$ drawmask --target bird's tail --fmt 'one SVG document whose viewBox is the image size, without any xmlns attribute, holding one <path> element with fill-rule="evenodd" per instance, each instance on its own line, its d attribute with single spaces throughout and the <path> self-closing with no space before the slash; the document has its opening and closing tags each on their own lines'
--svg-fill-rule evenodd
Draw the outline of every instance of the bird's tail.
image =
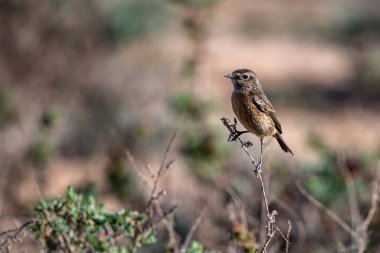
<svg viewBox="0 0 380 253">
<path fill-rule="evenodd" d="M 276 133 L 274 136 L 278 142 L 284 152 L 288 152 L 290 153 L 294 156 L 293 152 L 291 150 L 282 137 L 279 133 Z"/>
</svg>

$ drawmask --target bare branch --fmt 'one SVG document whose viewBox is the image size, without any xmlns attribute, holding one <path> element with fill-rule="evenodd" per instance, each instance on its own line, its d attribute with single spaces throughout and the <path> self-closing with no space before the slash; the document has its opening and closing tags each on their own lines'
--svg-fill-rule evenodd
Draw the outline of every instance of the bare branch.
<svg viewBox="0 0 380 253">
<path fill-rule="evenodd" d="M 234 123 L 231 124 L 229 119 L 224 118 L 220 119 L 229 131 L 230 133 L 228 140 L 232 139 L 239 142 L 244 150 L 251 160 L 253 165 L 254 165 L 254 169 L 255 175 L 259 178 L 261 185 L 262 190 L 264 207 L 266 212 L 266 240 L 260 252 L 265 252 L 271 240 L 274 236 L 277 230 L 279 230 L 275 225 L 275 216 L 278 214 L 276 210 L 270 212 L 267 198 L 265 189 L 265 185 L 260 170 L 258 170 L 258 165 L 261 165 L 261 163 L 255 161 L 255 160 L 248 150 L 248 148 L 252 146 L 252 143 L 242 141 L 239 136 L 239 131 L 237 131 L 237 121 L 234 117 Z"/>
<path fill-rule="evenodd" d="M 334 212 L 320 202 L 309 193 L 306 190 L 298 180 L 296 183 L 297 187 L 302 194 L 303 195 L 315 206 L 318 208 L 331 218 L 338 224 L 349 234 L 354 238 L 357 240 L 359 239 L 358 234 Z"/>
<path fill-rule="evenodd" d="M 269 244 L 270 240 L 271 242 L 272 237 L 268 237 L 266 240 L 266 241 L 260 252 L 261 253 L 266 252 L 266 249 Z"/>
<path fill-rule="evenodd" d="M 169 237 L 169 244 L 172 248 L 173 246 L 173 252 L 179 252 L 179 248 L 178 243 L 176 238 L 176 234 L 174 228 L 173 216 L 168 214 L 167 216 L 163 211 L 159 202 L 158 201 L 154 201 L 153 204 L 159 216 L 164 217 L 166 217 L 162 219 L 162 221 L 168 233 Z M 174 211 L 177 207 L 176 205 L 174 209 L 171 209 Z M 171 215 L 174 212 L 170 212 Z"/>
<path fill-rule="evenodd" d="M 288 253 L 289 251 L 289 247 L 291 243 L 290 242 L 290 234 L 292 227 L 292 225 L 289 219 L 288 222 L 288 229 L 286 238 L 285 242 L 286 240 L 286 251 L 284 252 Z"/>
<path fill-rule="evenodd" d="M 352 228 L 356 228 L 360 222 L 361 220 L 358 203 L 357 195 L 355 189 L 354 180 L 352 176 L 347 167 L 347 163 L 346 158 L 344 154 L 338 156 L 337 166 L 341 174 L 344 179 L 347 193 L 349 206 L 351 215 L 351 226 Z"/>
<path fill-rule="evenodd" d="M 376 178 L 373 184 L 371 199 L 371 205 L 367 215 L 365 219 L 360 222 L 360 214 L 355 214 L 355 209 L 358 204 L 357 202 L 356 193 L 354 189 L 353 180 L 349 174 L 344 170 L 342 159 L 339 160 L 338 165 L 346 182 L 347 192 L 348 192 L 351 212 L 351 216 L 358 216 L 356 217 L 351 217 L 352 221 L 354 227 L 352 228 L 346 223 L 336 214 L 330 209 L 325 206 L 304 189 L 304 187 L 298 182 L 296 183 L 298 188 L 303 195 L 313 204 L 331 218 L 339 225 L 348 233 L 349 233 L 354 240 L 354 242 L 349 248 L 349 252 L 353 251 L 361 253 L 364 253 L 367 247 L 368 243 L 368 228 L 377 209 L 378 204 L 380 199 L 380 162 L 377 163 L 376 172 Z M 345 247 L 338 242 L 338 247 L 339 251 L 345 251 Z M 353 219 L 359 219 L 359 222 L 355 220 Z M 357 223 L 356 227 L 354 225 Z"/>
<path fill-rule="evenodd" d="M 379 202 L 380 186 L 380 160 L 377 164 L 376 169 L 376 178 L 373 184 L 372 192 L 371 197 L 371 203 L 370 208 L 366 217 L 359 225 L 356 229 L 359 235 L 358 246 L 359 244 L 358 251 L 360 253 L 364 253 L 367 247 L 368 241 L 368 228 L 370 224 L 377 209 L 377 206 Z"/>
<path fill-rule="evenodd" d="M 248 229 L 247 213 L 245 210 L 244 204 L 243 204 L 241 200 L 237 195 L 232 189 L 228 189 L 227 191 L 233 200 L 238 210 L 240 221 L 239 221 L 243 226 L 246 229 Z M 249 217 L 251 218 L 251 222 L 258 226 L 260 222 L 256 219 L 253 217 Z M 234 218 L 233 220 L 235 220 Z"/>
<path fill-rule="evenodd" d="M 125 153 L 128 159 L 137 175 L 140 179 L 145 185 L 149 185 L 149 182 L 147 178 L 141 171 L 135 162 L 134 158 L 130 151 L 128 150 L 126 150 Z"/>
<path fill-rule="evenodd" d="M 164 175 L 167 170 L 169 170 L 174 161 L 175 160 L 172 160 L 167 163 L 166 164 L 166 159 L 176 135 L 177 131 L 177 129 L 176 129 L 173 134 L 167 146 L 162 159 L 161 162 L 160 167 L 155 175 L 153 179 L 153 186 L 151 192 L 151 196 L 149 200 L 146 209 L 150 211 L 149 212 L 151 216 L 153 215 L 152 210 L 152 203 L 159 198 L 158 191 L 159 193 L 158 185 L 159 179 Z"/>
<path fill-rule="evenodd" d="M 5 236 L 5 238 L 0 244 L 0 249 L 6 246 L 10 243 L 14 242 L 19 236 L 22 231 L 28 226 L 34 222 L 35 221 L 31 220 L 24 223 L 24 224 L 17 228 L 4 231 L 0 233 L 0 237 Z"/>
<path fill-rule="evenodd" d="M 377 204 L 379 203 L 380 185 L 380 160 L 377 164 L 376 169 L 376 178 L 374 183 L 373 184 L 372 194 L 371 199 L 371 206 L 369 211 L 364 221 L 363 222 L 362 227 L 367 229 L 369 225 L 372 220 L 375 213 L 377 209 Z"/>
<path fill-rule="evenodd" d="M 157 173 L 153 173 L 149 165 L 145 166 L 146 172 L 147 170 L 148 177 L 143 174 L 139 169 L 134 161 L 133 157 L 128 150 L 126 153 L 128 158 L 131 163 L 139 176 L 143 181 L 147 185 L 151 185 L 151 190 L 150 197 L 146 208 L 152 221 L 155 212 L 158 216 L 158 222 L 155 222 L 146 229 L 154 229 L 159 223 L 163 223 L 168 233 L 170 242 L 169 243 L 170 246 L 173 247 L 173 252 L 179 252 L 179 249 L 174 228 L 173 214 L 175 209 L 178 207 L 175 205 L 168 211 L 164 212 L 159 200 L 166 192 L 158 188 L 159 181 L 164 175 L 171 167 L 174 162 L 174 159 L 166 162 L 168 154 L 170 150 L 176 136 L 177 130 L 175 130 L 166 148 L 161 161 L 160 166 L 156 172 Z"/>
<path fill-rule="evenodd" d="M 165 164 L 165 163 L 167 156 L 174 141 L 177 133 L 177 129 L 175 129 L 173 134 L 167 146 L 162 159 L 161 161 L 160 168 L 158 172 L 158 175 L 161 175 L 163 168 L 164 170 Z"/>
<path fill-rule="evenodd" d="M 263 196 L 264 200 L 267 213 L 268 215 L 269 213 L 269 209 L 266 195 L 265 190 L 264 183 L 262 178 L 261 173 L 258 173 L 258 176 L 260 180 L 262 189 Z"/>
<path fill-rule="evenodd" d="M 277 204 L 289 214 L 294 220 L 295 225 L 297 229 L 295 230 L 298 232 L 297 239 L 297 245 L 303 245 L 303 244 L 305 240 L 305 236 L 306 232 L 305 231 L 305 227 L 301 218 L 295 210 L 288 205 L 288 204 L 281 200 L 277 199 L 276 204 Z"/>
<path fill-rule="evenodd" d="M 170 208 L 170 209 L 165 212 L 161 209 L 160 210 L 161 215 L 157 218 L 157 221 L 152 224 L 148 229 L 148 231 L 155 229 L 161 222 L 165 222 L 164 221 L 169 219 L 169 218 L 175 211 L 178 207 L 179 206 L 175 205 Z"/>
</svg>

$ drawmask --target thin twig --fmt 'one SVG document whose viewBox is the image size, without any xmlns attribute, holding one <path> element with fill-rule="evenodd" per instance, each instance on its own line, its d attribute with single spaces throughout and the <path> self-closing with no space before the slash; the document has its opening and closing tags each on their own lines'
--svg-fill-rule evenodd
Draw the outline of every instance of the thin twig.
<svg viewBox="0 0 380 253">
<path fill-rule="evenodd" d="M 144 184 L 145 185 L 149 185 L 149 182 L 147 178 L 141 171 L 135 162 L 134 158 L 130 151 L 128 149 L 125 151 L 126 157 L 127 155 L 128 160 L 132 166 L 137 175 Z"/>
<path fill-rule="evenodd" d="M 163 169 L 158 170 L 153 180 L 153 186 L 151 192 L 150 198 L 147 205 L 146 210 L 149 210 L 150 214 L 153 215 L 152 212 L 152 205 L 155 201 L 159 199 L 159 197 L 163 195 L 164 191 L 158 189 L 158 183 L 160 178 L 164 175 L 167 170 L 169 170 L 174 161 L 175 160 L 172 160 L 168 162 L 167 165 L 162 167 Z"/>
<path fill-rule="evenodd" d="M 278 226 L 274 225 L 272 226 L 279 232 L 281 236 L 284 240 L 287 244 L 289 242 L 287 238 L 288 237 L 284 235 Z M 288 228 L 288 232 L 286 233 L 289 233 L 289 226 Z"/>
<path fill-rule="evenodd" d="M 172 160 L 167 163 L 166 164 L 166 159 L 176 135 L 177 131 L 177 129 L 176 129 L 173 134 L 165 150 L 163 157 L 161 161 L 160 167 L 157 172 L 154 178 L 153 182 L 153 186 L 151 192 L 150 198 L 148 202 L 147 207 L 146 209 L 149 210 L 150 215 L 154 215 L 152 213 L 152 207 L 151 209 L 152 204 L 157 198 L 158 187 L 158 183 L 159 179 L 163 176 L 166 171 L 169 170 L 171 165 L 173 164 L 174 160 Z"/>
<path fill-rule="evenodd" d="M 145 167 L 146 170 L 149 176 L 153 181 L 154 178 L 154 173 L 152 171 L 151 165 L 149 164 L 148 163 Z"/>
<path fill-rule="evenodd" d="M 247 231 L 248 229 L 247 212 L 246 213 L 244 205 L 241 200 L 237 195 L 232 189 L 228 189 L 227 191 L 233 200 L 238 210 L 240 221 L 239 221 L 243 226 Z M 256 224 L 254 225 L 258 225 L 260 223 L 255 218 L 251 217 L 252 218 L 252 222 Z"/>
<path fill-rule="evenodd" d="M 286 240 L 286 251 L 284 252 L 288 253 L 289 251 L 289 247 L 291 243 L 290 242 L 290 234 L 292 227 L 290 220 L 288 220 L 288 229 L 286 238 L 285 242 Z"/>
<path fill-rule="evenodd" d="M 297 212 L 286 203 L 284 201 L 280 200 L 277 199 L 276 204 L 277 204 L 289 214 L 293 219 L 295 223 L 297 229 L 295 230 L 298 232 L 297 239 L 297 245 L 303 245 L 303 244 L 305 240 L 305 227 L 300 216 L 299 216 Z M 275 198 L 277 197 L 272 197 Z"/>
<path fill-rule="evenodd" d="M 203 219 L 203 218 L 206 213 L 208 208 L 206 207 L 204 207 L 200 214 L 193 225 L 192 226 L 188 234 L 187 235 L 185 240 L 180 250 L 180 252 L 185 252 L 190 244 L 191 241 L 196 230 L 200 224 Z"/>
<path fill-rule="evenodd" d="M 260 171 L 257 169 L 260 162 L 256 162 L 255 160 L 248 150 L 248 147 L 252 147 L 252 143 L 242 141 L 239 136 L 233 139 L 239 141 L 242 147 L 251 160 L 254 167 L 254 171 L 256 175 L 260 180 L 262 191 L 265 208 L 266 214 L 266 240 L 260 252 L 265 252 L 271 240 L 274 236 L 276 232 L 275 222 L 275 218 L 278 213 L 274 209 L 271 213 L 269 210 L 268 202 L 265 189 L 265 185 Z M 237 124 L 236 118 L 234 119 L 234 123 L 230 125 L 230 120 L 223 117 L 221 120 L 226 127 L 230 133 L 229 139 L 239 133 L 236 128 Z"/>
<path fill-rule="evenodd" d="M 368 228 L 370 224 L 377 209 L 377 206 L 379 202 L 380 186 L 380 160 L 377 164 L 376 169 L 376 178 L 373 184 L 373 187 L 371 197 L 371 203 L 370 208 L 366 217 L 357 228 L 357 231 L 359 235 L 360 239 L 358 242 L 359 247 L 358 252 L 360 253 L 364 253 L 367 247 L 368 241 Z"/>
<path fill-rule="evenodd" d="M 160 204 L 158 201 L 154 201 L 153 204 L 159 216 L 164 217 L 166 218 L 161 219 L 168 233 L 169 237 L 169 245 L 174 248 L 173 249 L 174 252 L 179 252 L 179 248 L 178 243 L 176 239 L 176 234 L 174 228 L 173 220 L 173 216 L 171 215 L 165 215 L 165 214 L 162 209 Z M 173 212 L 169 213 L 172 214 L 173 214 Z M 177 206 L 174 207 L 177 208 Z"/>
<path fill-rule="evenodd" d="M 269 207 L 267 201 L 265 190 L 265 186 L 268 186 L 269 182 L 268 181 L 270 175 L 268 171 L 263 171 L 257 174 L 260 180 L 262 189 L 263 197 L 261 200 L 261 215 L 260 234 L 260 244 L 264 244 L 266 240 L 267 234 L 268 226 L 267 222 L 269 213 Z M 266 177 L 265 178 L 265 183 L 264 181 L 262 178 L 262 177 L 261 173 L 265 173 Z"/>
<path fill-rule="evenodd" d="M 258 176 L 260 180 L 262 191 L 263 189 L 263 194 L 265 205 L 266 211 L 267 209 L 267 214 L 269 214 L 269 210 L 267 197 L 265 193 L 265 190 L 263 178 L 262 179 L 261 173 L 258 173 Z"/>
<path fill-rule="evenodd" d="M 246 142 L 242 141 L 240 137 L 239 137 L 235 139 L 238 140 L 244 150 L 251 160 L 255 167 L 254 169 L 256 174 L 256 168 L 259 163 L 255 161 L 255 160 L 248 150 L 248 147 L 252 145 L 248 142 Z M 235 124 L 230 125 L 230 120 L 225 118 L 220 119 L 230 132 L 230 136 L 234 136 L 232 135 L 237 132 L 236 125 L 236 119 L 234 119 Z M 248 144 L 250 145 L 247 145 Z"/>
<path fill-rule="evenodd" d="M 175 205 L 167 211 L 164 212 L 162 208 L 159 200 L 162 195 L 166 194 L 164 190 L 159 189 L 158 185 L 159 181 L 164 175 L 171 167 L 174 162 L 174 159 L 166 162 L 169 151 L 176 136 L 177 130 L 175 130 L 165 150 L 163 157 L 161 161 L 160 166 L 156 173 L 152 173 L 149 164 L 145 168 L 147 171 L 148 176 L 145 176 L 137 166 L 131 153 L 127 149 L 126 154 L 129 161 L 139 177 L 146 185 L 150 185 L 151 187 L 150 199 L 149 200 L 146 209 L 149 213 L 150 221 L 150 225 L 143 230 L 150 231 L 156 228 L 156 226 L 162 222 L 168 232 L 170 241 L 169 243 L 173 248 L 173 252 L 179 252 L 178 244 L 176 238 L 176 234 L 174 230 L 173 217 L 174 210 L 178 207 Z M 153 220 L 154 210 L 155 208 L 159 220 L 156 222 L 152 222 Z"/>
<path fill-rule="evenodd" d="M 266 241 L 260 252 L 261 253 L 266 252 L 266 248 L 268 247 L 269 243 L 273 237 L 274 236 L 270 237 L 267 237 Z"/>
<path fill-rule="evenodd" d="M 177 128 L 176 128 L 173 133 L 171 139 L 170 139 L 165 151 L 163 157 L 161 161 L 160 168 L 158 172 L 158 175 L 160 175 L 160 174 L 164 168 L 165 167 L 165 163 L 167 156 L 174 141 L 177 133 Z"/>
<path fill-rule="evenodd" d="M 0 243 L 0 249 L 7 245 L 9 242 L 9 241 L 13 242 L 26 227 L 35 222 L 33 221 L 35 220 L 31 220 L 24 223 L 24 224 L 17 228 L 4 231 L 0 233 L 0 237 L 5 236 L 7 237 Z"/>
<path fill-rule="evenodd" d="M 157 222 L 155 222 L 145 231 L 150 231 L 155 229 L 161 222 L 163 222 L 169 218 L 175 211 L 178 207 L 177 205 L 173 205 L 168 211 L 164 212 L 160 208 L 161 212 L 161 215 L 157 218 Z"/>
<path fill-rule="evenodd" d="M 380 185 L 380 160 L 377 164 L 376 169 L 376 178 L 373 184 L 373 187 L 371 199 L 371 204 L 370 209 L 366 217 L 361 226 L 364 228 L 368 228 L 369 225 L 372 220 L 375 213 L 377 209 L 377 204 L 379 203 Z"/>
<path fill-rule="evenodd" d="M 344 154 L 342 154 L 338 156 L 337 161 L 337 166 L 343 178 L 345 183 L 348 201 L 350 211 L 351 223 L 351 227 L 358 232 L 356 228 L 358 228 L 358 226 L 361 221 L 357 196 L 355 188 L 354 180 L 352 176 L 347 167 L 347 160 Z M 352 240 L 352 247 L 356 252 L 358 248 L 358 242 L 356 238 L 351 236 Z"/>
<path fill-rule="evenodd" d="M 345 182 L 346 189 L 351 216 L 351 226 L 352 228 L 356 228 L 360 222 L 361 220 L 359 209 L 359 206 L 357 196 L 355 189 L 354 179 L 353 178 L 348 169 L 346 164 L 347 160 L 344 154 L 339 155 L 337 161 L 338 168 Z"/>
</svg>

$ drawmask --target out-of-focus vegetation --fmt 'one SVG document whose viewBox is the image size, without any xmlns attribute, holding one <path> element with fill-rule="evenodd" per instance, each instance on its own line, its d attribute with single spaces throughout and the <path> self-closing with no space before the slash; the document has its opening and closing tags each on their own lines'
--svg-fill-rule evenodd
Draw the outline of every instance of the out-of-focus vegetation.
<svg viewBox="0 0 380 253">
<path fill-rule="evenodd" d="M 265 146 L 264 177 L 269 178 L 268 197 L 272 207 L 279 211 L 278 226 L 285 232 L 290 219 L 292 223 L 290 252 L 337 252 L 337 245 L 351 246 L 352 238 L 300 194 L 294 182 L 299 180 L 312 195 L 341 216 L 350 225 L 353 217 L 348 203 L 347 176 L 353 183 L 361 218 L 365 216 L 371 201 L 371 183 L 375 176 L 380 155 L 379 116 L 380 102 L 380 25 L 379 4 L 375 1 L 276 2 L 233 0 L 78 0 L 2 0 L 0 4 L 0 187 L 1 213 L 0 232 L 12 229 L 23 213 L 29 212 L 38 200 L 52 198 L 56 200 L 41 202 L 38 217 L 44 224 L 34 230 L 39 236 L 45 229 L 45 245 L 60 245 L 59 235 L 89 226 L 93 229 L 101 228 L 93 222 L 74 229 L 69 223 L 62 225 L 65 219 L 85 212 L 118 215 L 104 210 L 139 210 L 142 215 L 149 197 L 143 190 L 147 188 L 126 158 L 127 149 L 134 155 L 137 166 L 149 175 L 154 173 L 172 133 L 177 129 L 177 135 L 167 156 L 174 161 L 174 167 L 160 182 L 165 208 L 175 202 L 178 206 L 174 221 L 178 241 L 182 243 L 205 205 L 209 210 L 194 233 L 194 242 L 187 247 L 188 252 L 201 252 L 212 249 L 228 252 L 249 252 L 260 245 L 261 189 L 253 175 L 250 162 L 236 143 L 227 143 L 227 133 L 218 119 L 233 115 L 230 104 L 231 83 L 222 76 L 238 68 L 250 68 L 258 73 L 263 87 L 279 116 L 286 141 L 295 153 L 294 158 L 282 153 L 275 142 L 268 139 Z M 376 212 L 369 228 L 368 252 L 380 252 L 380 215 Z M 165 252 L 171 238 L 160 228 L 155 236 L 157 243 L 146 247 L 140 252 Z M 94 230 L 87 237 L 72 237 L 99 249 L 110 250 L 111 244 L 93 239 L 101 234 Z M 45 217 L 59 204 L 72 211 L 64 217 L 54 214 L 53 229 Z M 40 252 L 33 241 L 25 240 L 13 246 L 13 251 Z M 57 198 L 65 194 L 68 184 L 80 190 L 86 196 L 75 194 L 81 201 Z M 285 243 L 271 244 L 271 251 L 285 252 Z M 243 231 L 236 219 L 243 213 L 248 217 Z M 258 146 L 256 138 L 246 133 L 242 138 L 253 142 L 254 151 Z M 96 196 L 106 207 L 98 210 L 91 196 Z M 231 211 L 230 207 L 238 205 L 241 211 Z"/>
<path fill-rule="evenodd" d="M 80 252 L 90 251 L 103 252 L 136 252 L 137 249 L 147 244 L 151 244 L 156 242 L 155 234 L 152 230 L 142 231 L 142 226 L 147 220 L 147 215 L 132 211 L 126 210 L 121 210 L 115 213 L 106 212 L 102 206 L 98 206 L 92 196 L 84 197 L 76 193 L 73 188 L 69 187 L 67 191 L 67 195 L 65 199 L 61 200 L 46 201 L 42 200 L 34 209 L 38 214 L 37 218 L 30 224 L 28 228 L 42 243 L 48 251 L 61 250 L 66 253 L 71 251 Z M 127 246 L 119 246 L 116 239 L 121 236 L 127 237 L 130 242 Z"/>
<path fill-rule="evenodd" d="M 16 117 L 15 105 L 13 105 L 11 99 L 10 100 L 10 95 L 6 89 L 0 89 L 0 127 L 4 125 L 9 122 Z"/>
<path fill-rule="evenodd" d="M 207 117 L 211 110 L 212 106 L 211 104 L 196 98 L 194 95 L 188 94 L 182 92 L 174 95 L 171 101 L 171 106 L 177 115 L 177 118 L 184 122 L 180 127 L 183 134 L 181 140 L 180 149 L 185 158 L 187 163 L 192 170 L 200 176 L 204 178 L 214 178 L 220 175 L 224 163 L 229 153 L 223 137 L 218 131 L 218 130 L 207 123 Z"/>
<path fill-rule="evenodd" d="M 120 253 L 135 252 L 147 245 L 155 244 L 157 241 L 155 227 L 161 220 L 154 221 L 148 219 L 148 214 L 123 209 L 113 213 L 105 210 L 103 205 L 96 203 L 95 198 L 91 195 L 85 196 L 76 192 L 72 187 L 68 187 L 66 194 L 66 198 L 50 200 L 42 200 L 35 207 L 36 217 L 22 225 L 19 230 L 11 231 L 2 242 L 1 246 L 11 249 L 13 241 L 21 239 L 20 234 L 24 230 L 28 230 L 42 244 L 44 249 L 48 251 L 77 252 L 88 252 L 86 251 Z M 203 244 L 193 241 L 189 247 L 180 252 L 187 253 L 204 253 Z"/>
</svg>

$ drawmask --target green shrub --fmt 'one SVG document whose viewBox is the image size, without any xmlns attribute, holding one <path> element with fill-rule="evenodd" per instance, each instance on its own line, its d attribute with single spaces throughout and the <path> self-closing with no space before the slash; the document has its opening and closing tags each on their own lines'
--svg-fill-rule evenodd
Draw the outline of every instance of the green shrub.
<svg viewBox="0 0 380 253">
<path fill-rule="evenodd" d="M 122 210 L 113 213 L 105 211 L 102 205 L 96 204 L 95 200 L 92 196 L 84 197 L 76 192 L 69 186 L 65 199 L 59 200 L 46 201 L 42 200 L 35 208 L 38 216 L 28 228 L 42 243 L 48 250 L 60 250 L 74 252 L 133 252 L 145 245 L 155 243 L 156 239 L 155 233 L 145 225 L 148 218 L 146 214 L 128 210 Z M 123 242 L 122 246 L 120 242 Z"/>
</svg>

